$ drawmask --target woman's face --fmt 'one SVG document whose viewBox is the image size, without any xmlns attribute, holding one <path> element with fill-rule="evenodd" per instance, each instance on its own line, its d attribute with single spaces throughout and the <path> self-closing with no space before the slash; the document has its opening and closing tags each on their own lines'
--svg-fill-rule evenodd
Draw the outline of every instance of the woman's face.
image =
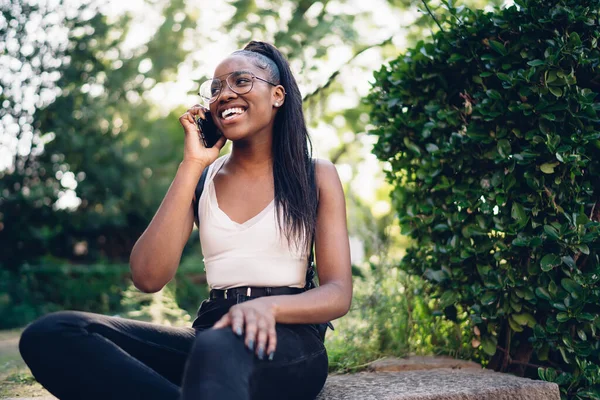
<svg viewBox="0 0 600 400">
<path fill-rule="evenodd" d="M 214 73 L 214 77 L 221 79 L 221 91 L 217 99 L 209 107 L 218 128 L 227 139 L 234 141 L 251 137 L 259 133 L 272 134 L 273 123 L 277 109 L 275 103 L 279 102 L 280 106 L 283 102 L 283 88 L 279 86 L 274 86 L 259 79 L 254 79 L 252 89 L 247 93 L 239 95 L 230 89 L 226 81 L 227 75 L 236 71 L 249 71 L 258 77 L 270 81 L 269 72 L 255 66 L 250 59 L 241 55 L 234 55 L 227 58 L 218 65 Z M 233 109 L 235 112 L 228 111 Z"/>
</svg>

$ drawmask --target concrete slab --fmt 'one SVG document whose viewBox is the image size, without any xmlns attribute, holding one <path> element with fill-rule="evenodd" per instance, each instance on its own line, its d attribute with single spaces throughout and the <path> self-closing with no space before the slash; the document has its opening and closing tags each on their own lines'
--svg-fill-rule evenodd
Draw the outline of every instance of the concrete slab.
<svg viewBox="0 0 600 400">
<path fill-rule="evenodd" d="M 517 377 L 512 375 L 468 368 L 469 369 L 441 369 L 400 372 L 366 372 L 348 375 L 329 375 L 325 388 L 316 400 L 561 400 L 557 384 Z"/>
<path fill-rule="evenodd" d="M 561 400 L 557 384 L 517 377 L 512 375 L 471 368 L 463 369 L 453 369 L 442 369 L 399 372 L 368 372 L 345 375 L 329 375 L 325 388 L 316 400 Z M 57 400 L 52 396 L 30 398 L 12 398 L 4 400 Z"/>
<path fill-rule="evenodd" d="M 387 357 L 373 362 L 368 366 L 367 370 L 371 372 L 396 372 L 420 370 L 426 370 L 442 368 L 460 369 L 467 368 L 473 368 L 478 370 L 482 369 L 481 365 L 472 361 L 461 360 L 446 356 L 411 356 L 404 358 Z"/>
</svg>

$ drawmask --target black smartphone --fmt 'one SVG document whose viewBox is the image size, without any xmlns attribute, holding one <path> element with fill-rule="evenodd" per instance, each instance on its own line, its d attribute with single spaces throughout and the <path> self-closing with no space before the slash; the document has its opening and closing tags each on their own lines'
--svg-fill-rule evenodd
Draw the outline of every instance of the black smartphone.
<svg viewBox="0 0 600 400">
<path fill-rule="evenodd" d="M 206 119 L 198 117 L 196 122 L 200 131 L 200 135 L 203 141 L 204 145 L 208 148 L 213 147 L 220 137 L 221 133 L 217 128 L 215 124 L 211 114 L 209 111 L 205 111 L 205 115 Z"/>
</svg>

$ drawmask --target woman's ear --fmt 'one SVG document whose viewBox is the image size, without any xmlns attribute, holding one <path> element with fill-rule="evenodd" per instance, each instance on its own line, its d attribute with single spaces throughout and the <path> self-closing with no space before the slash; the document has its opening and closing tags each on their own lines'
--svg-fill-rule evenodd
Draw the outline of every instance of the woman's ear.
<svg viewBox="0 0 600 400">
<path fill-rule="evenodd" d="M 273 106 L 277 108 L 282 106 L 285 100 L 285 90 L 282 85 L 278 85 L 274 88 L 273 95 Z"/>
</svg>

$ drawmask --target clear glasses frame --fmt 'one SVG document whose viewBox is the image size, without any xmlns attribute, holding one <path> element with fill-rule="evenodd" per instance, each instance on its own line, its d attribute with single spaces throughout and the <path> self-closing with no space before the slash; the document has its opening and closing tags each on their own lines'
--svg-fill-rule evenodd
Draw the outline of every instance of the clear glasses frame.
<svg viewBox="0 0 600 400">
<path fill-rule="evenodd" d="M 254 85 L 254 81 L 257 79 L 273 86 L 278 86 L 278 84 L 257 76 L 252 71 L 233 71 L 233 72 L 226 74 L 204 81 L 200 86 L 198 94 L 205 103 L 206 105 L 214 103 L 218 98 L 222 91 L 223 87 L 223 81 L 225 81 L 230 90 L 239 95 L 247 94 L 251 91 Z"/>
</svg>

